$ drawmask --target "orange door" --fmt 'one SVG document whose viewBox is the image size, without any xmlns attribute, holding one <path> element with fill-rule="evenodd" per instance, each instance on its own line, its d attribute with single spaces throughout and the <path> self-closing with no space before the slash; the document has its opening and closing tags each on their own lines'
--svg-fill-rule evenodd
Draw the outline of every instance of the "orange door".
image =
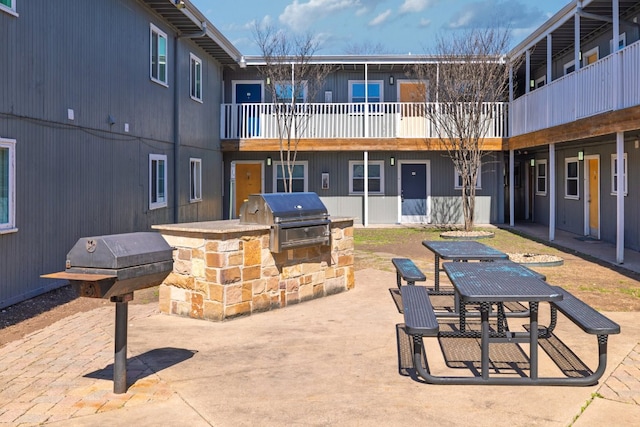
<svg viewBox="0 0 640 427">
<path fill-rule="evenodd" d="M 598 238 L 599 218 L 599 159 L 588 159 L 589 177 L 589 234 L 594 237 Z"/>
<path fill-rule="evenodd" d="M 260 193 L 262 189 L 262 163 L 236 163 L 235 166 L 236 173 L 235 174 L 236 183 L 235 200 L 235 217 L 239 217 L 240 207 L 247 199 L 249 195 Z"/>
<path fill-rule="evenodd" d="M 399 93 L 400 98 L 399 101 L 405 103 L 423 103 L 427 100 L 426 85 L 422 82 L 400 82 L 399 85 L 400 88 Z M 403 116 L 422 116 L 423 104 L 419 104 L 403 110 Z"/>
</svg>

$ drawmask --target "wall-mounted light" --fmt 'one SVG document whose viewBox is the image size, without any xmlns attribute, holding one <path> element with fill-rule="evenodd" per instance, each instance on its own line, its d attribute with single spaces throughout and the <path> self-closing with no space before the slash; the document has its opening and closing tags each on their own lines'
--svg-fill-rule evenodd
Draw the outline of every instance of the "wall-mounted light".
<svg viewBox="0 0 640 427">
<path fill-rule="evenodd" d="M 584 153 L 581 149 L 579 152 L 578 150 L 578 159 L 579 161 L 583 161 L 584 159 Z"/>
<path fill-rule="evenodd" d="M 395 166 L 395 157 L 391 156 L 393 157 L 390 157 L 390 166 Z"/>
<path fill-rule="evenodd" d="M 115 118 L 111 115 L 109 113 L 107 120 L 107 121 L 110 126 L 115 124 L 116 122 Z"/>
<path fill-rule="evenodd" d="M 272 161 L 271 157 L 267 157 L 266 160 L 266 162 L 267 166 L 271 166 L 272 165 Z"/>
<path fill-rule="evenodd" d="M 535 166 L 535 160 L 533 157 L 530 161 L 530 166 L 533 167 Z"/>
<path fill-rule="evenodd" d="M 389 76 L 389 83 L 390 85 L 394 85 L 394 76 Z"/>
<path fill-rule="evenodd" d="M 270 77 L 267 77 L 266 80 L 266 84 L 268 85 L 272 84 L 271 83 Z"/>
<path fill-rule="evenodd" d="M 582 61 L 582 51 L 579 51 L 579 60 Z"/>
<path fill-rule="evenodd" d="M 241 56 L 239 64 L 240 68 L 246 68 L 247 66 L 247 64 L 244 56 Z"/>
<path fill-rule="evenodd" d="M 535 80 L 531 79 L 530 82 L 530 88 L 535 88 Z"/>
<path fill-rule="evenodd" d="M 174 2 L 175 6 L 179 9 L 181 9 L 185 8 L 185 4 L 183 0 L 174 0 Z"/>
</svg>

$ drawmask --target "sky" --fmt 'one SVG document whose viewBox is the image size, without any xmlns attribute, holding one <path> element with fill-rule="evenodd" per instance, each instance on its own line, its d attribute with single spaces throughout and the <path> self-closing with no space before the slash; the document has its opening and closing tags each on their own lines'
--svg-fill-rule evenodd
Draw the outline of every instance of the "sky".
<svg viewBox="0 0 640 427">
<path fill-rule="evenodd" d="M 190 0 L 224 36 L 244 55 L 257 55 L 261 54 L 255 42 L 254 31 L 256 25 L 268 25 L 285 31 L 303 35 L 311 34 L 318 42 L 317 55 L 370 54 L 435 54 L 435 40 L 456 31 L 491 26 L 509 28 L 512 48 L 571 1 L 568 0 L 334 0 Z"/>
</svg>

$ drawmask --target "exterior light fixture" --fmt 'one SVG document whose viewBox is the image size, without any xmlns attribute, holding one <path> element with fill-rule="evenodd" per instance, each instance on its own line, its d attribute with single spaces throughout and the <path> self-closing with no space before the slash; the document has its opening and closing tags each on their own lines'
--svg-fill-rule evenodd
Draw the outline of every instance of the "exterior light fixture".
<svg viewBox="0 0 640 427">
<path fill-rule="evenodd" d="M 390 166 L 395 166 L 395 157 L 391 156 L 393 157 L 390 157 Z"/>
<path fill-rule="evenodd" d="M 530 166 L 533 167 L 535 166 L 535 160 L 533 157 L 530 161 Z"/>
<path fill-rule="evenodd" d="M 390 85 L 394 85 L 394 76 L 390 75 L 392 76 L 389 76 L 389 83 Z"/>
<path fill-rule="evenodd" d="M 247 64 L 244 56 L 241 56 L 239 63 L 240 68 L 246 68 L 247 66 Z"/>
<path fill-rule="evenodd" d="M 583 150 L 579 150 L 581 151 L 578 151 L 578 159 L 579 161 L 583 161 L 584 159 L 584 154 Z"/>
<path fill-rule="evenodd" d="M 271 157 L 267 157 L 266 160 L 266 162 L 267 166 L 271 166 L 272 165 L 272 161 Z"/>
<path fill-rule="evenodd" d="M 535 80 L 531 79 L 530 82 L 530 88 L 535 88 Z"/>
<path fill-rule="evenodd" d="M 183 0 L 174 0 L 174 2 L 175 6 L 179 9 L 181 9 L 185 8 L 185 4 Z"/>
</svg>

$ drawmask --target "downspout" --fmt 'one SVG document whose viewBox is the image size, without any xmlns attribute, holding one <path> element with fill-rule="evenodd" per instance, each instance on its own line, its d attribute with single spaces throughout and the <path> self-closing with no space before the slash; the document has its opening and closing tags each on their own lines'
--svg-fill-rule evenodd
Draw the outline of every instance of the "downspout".
<svg viewBox="0 0 640 427">
<path fill-rule="evenodd" d="M 174 223 L 179 223 L 179 210 L 180 206 L 179 197 L 179 186 L 180 142 L 179 125 L 180 121 L 179 106 L 179 84 L 180 80 L 179 76 L 178 55 L 178 39 L 190 39 L 204 37 L 207 32 L 206 22 L 202 22 L 200 32 L 189 34 L 178 34 L 174 39 L 174 56 L 173 67 L 174 73 L 173 110 L 173 128 L 174 132 L 173 136 L 174 146 L 174 190 L 173 219 Z"/>
</svg>

